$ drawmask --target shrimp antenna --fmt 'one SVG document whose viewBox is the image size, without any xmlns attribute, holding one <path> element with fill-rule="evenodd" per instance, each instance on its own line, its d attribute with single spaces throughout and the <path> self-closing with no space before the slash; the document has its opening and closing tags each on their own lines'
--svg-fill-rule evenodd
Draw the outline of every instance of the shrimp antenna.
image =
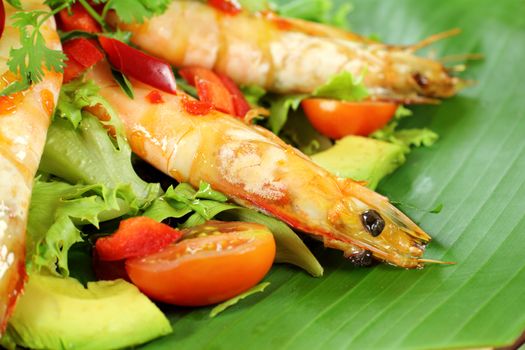
<svg viewBox="0 0 525 350">
<path fill-rule="evenodd" d="M 420 42 L 410 46 L 407 48 L 409 52 L 415 52 L 436 42 L 444 39 L 450 37 L 458 35 L 461 31 L 459 28 L 455 28 L 448 31 L 443 32 L 432 35 L 421 41 Z"/>
<path fill-rule="evenodd" d="M 447 262 L 431 259 L 418 259 L 418 262 L 428 263 L 432 264 L 449 265 L 454 265 L 457 263 L 455 262 Z"/>
<path fill-rule="evenodd" d="M 439 61 L 443 63 L 447 63 L 461 61 L 467 61 L 480 60 L 485 59 L 483 55 L 479 53 L 471 53 L 469 54 L 461 54 L 445 56 L 438 59 Z"/>
<path fill-rule="evenodd" d="M 468 68 L 467 67 L 465 64 L 458 64 L 451 67 L 446 67 L 446 69 L 448 72 L 452 72 L 459 73 L 464 71 Z"/>
</svg>

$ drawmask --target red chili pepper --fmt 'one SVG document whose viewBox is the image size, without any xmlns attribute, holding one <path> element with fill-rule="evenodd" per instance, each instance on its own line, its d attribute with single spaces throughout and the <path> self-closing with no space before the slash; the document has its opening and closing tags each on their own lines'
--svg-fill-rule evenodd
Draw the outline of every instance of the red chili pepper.
<svg viewBox="0 0 525 350">
<path fill-rule="evenodd" d="M 149 255 L 157 252 L 168 245 L 180 239 L 182 235 L 182 232 L 164 224 L 158 222 L 148 217 L 134 217 L 121 221 L 118 229 L 113 235 L 98 239 L 95 246 L 99 259 L 105 261 L 115 261 L 130 258 Z"/>
<path fill-rule="evenodd" d="M 109 60 L 116 69 L 129 76 L 168 93 L 176 94 L 176 80 L 170 65 L 166 62 L 154 57 L 148 55 L 120 41 L 108 37 L 100 36 L 98 39 L 102 47 L 107 54 Z"/>
<path fill-rule="evenodd" d="M 150 103 L 155 104 L 159 104 L 164 103 L 162 96 L 159 91 L 155 90 L 152 91 L 146 95 L 146 98 Z"/>
<path fill-rule="evenodd" d="M 69 40 L 63 44 L 63 50 L 68 58 L 64 72 L 64 82 L 67 82 L 78 77 L 86 70 L 105 58 L 104 55 L 93 42 L 94 41 L 84 38 L 77 38 L 75 39 Z"/>
<path fill-rule="evenodd" d="M 218 75 L 209 69 L 197 67 L 189 67 L 179 70 L 179 74 L 190 84 L 196 87 L 199 98 L 199 100 L 210 104 L 218 110 L 231 115 L 235 115 L 236 113 L 232 95 L 230 92 L 222 82 Z"/>
<path fill-rule="evenodd" d="M 0 39 L 4 31 L 5 25 L 5 21 L 6 17 L 5 13 L 5 9 L 4 5 L 3 0 L 0 0 Z"/>
<path fill-rule="evenodd" d="M 58 27 L 63 31 L 72 31 L 77 30 L 86 32 L 93 33 L 101 32 L 101 26 L 96 22 L 82 5 L 82 4 L 77 2 L 73 4 L 69 10 L 65 9 L 59 12 L 58 17 Z"/>
<path fill-rule="evenodd" d="M 240 4 L 239 4 L 237 0 L 208 0 L 208 5 L 209 5 L 227 14 L 231 15 L 235 15 L 241 12 L 242 8 Z"/>
<path fill-rule="evenodd" d="M 233 103 L 235 110 L 235 115 L 239 117 L 244 118 L 246 114 L 251 108 L 249 104 L 245 98 L 244 95 L 232 79 L 227 76 L 223 74 L 217 73 L 223 84 L 230 93 L 232 97 Z"/>
</svg>

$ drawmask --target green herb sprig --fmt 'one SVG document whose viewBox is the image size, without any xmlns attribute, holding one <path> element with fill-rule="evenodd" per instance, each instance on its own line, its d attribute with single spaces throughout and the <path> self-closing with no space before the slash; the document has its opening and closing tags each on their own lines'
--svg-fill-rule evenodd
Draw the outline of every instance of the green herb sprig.
<svg viewBox="0 0 525 350">
<path fill-rule="evenodd" d="M 101 26 L 104 32 L 112 30 L 105 21 L 105 17 L 110 10 L 114 10 L 123 22 L 141 22 L 150 17 L 161 14 L 165 11 L 171 0 L 95 0 L 94 4 L 104 4 L 103 10 L 100 15 L 86 0 L 46 0 L 45 4 L 50 7 L 51 11 L 36 10 L 30 11 L 24 11 L 20 0 L 6 0 L 9 4 L 19 10 L 12 17 L 12 25 L 20 31 L 20 47 L 11 49 L 7 64 L 10 71 L 20 78 L 0 91 L 0 97 L 25 90 L 33 84 L 41 82 L 44 77 L 44 69 L 63 73 L 67 57 L 62 51 L 49 48 L 41 31 L 41 27 L 51 17 L 63 10 L 70 9 L 73 4 L 80 3 L 86 10 Z"/>
</svg>

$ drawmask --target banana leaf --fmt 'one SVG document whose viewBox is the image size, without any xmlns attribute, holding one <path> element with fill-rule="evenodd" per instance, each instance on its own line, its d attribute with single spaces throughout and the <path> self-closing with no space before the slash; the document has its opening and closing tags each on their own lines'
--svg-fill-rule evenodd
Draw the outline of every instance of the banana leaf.
<svg viewBox="0 0 525 350">
<path fill-rule="evenodd" d="M 338 252 L 326 250 L 314 244 L 314 250 L 326 270 L 324 277 L 317 279 L 289 266 L 275 266 L 267 279 L 272 284 L 266 291 L 245 300 L 213 319 L 209 319 L 210 308 L 194 309 L 164 308 L 173 325 L 174 333 L 146 345 L 145 349 L 427 349 L 495 347 L 513 343 L 525 328 L 525 2 L 521 0 L 461 0 L 449 1 L 427 0 L 353 0 L 354 10 L 349 17 L 352 30 L 368 35 L 374 35 L 389 43 L 411 44 L 433 34 L 455 28 L 462 28 L 462 34 L 436 43 L 426 52 L 439 57 L 480 52 L 485 59 L 470 63 L 463 76 L 477 81 L 474 85 L 438 106 L 418 107 L 411 124 L 431 128 L 442 137 L 432 148 L 413 151 L 404 166 L 380 184 L 378 191 L 399 202 L 410 204 L 404 210 L 434 237 L 425 257 L 457 262 L 452 266 L 428 266 L 421 270 L 405 270 L 385 265 L 365 269 L 352 267 Z M 438 215 L 413 208 L 430 209 L 441 202 L 444 208 Z"/>
</svg>

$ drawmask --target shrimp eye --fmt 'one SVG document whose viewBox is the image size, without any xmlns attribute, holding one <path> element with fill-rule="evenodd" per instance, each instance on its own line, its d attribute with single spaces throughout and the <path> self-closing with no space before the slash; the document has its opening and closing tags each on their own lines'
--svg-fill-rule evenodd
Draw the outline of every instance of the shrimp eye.
<svg viewBox="0 0 525 350">
<path fill-rule="evenodd" d="M 428 86 L 429 84 L 428 78 L 424 75 L 420 73 L 415 73 L 414 75 L 413 73 L 413 78 L 415 81 L 419 86 L 419 87 L 424 88 Z"/>
<path fill-rule="evenodd" d="M 372 265 L 374 261 L 373 258 L 372 252 L 369 250 L 363 250 L 361 251 L 351 255 L 348 257 L 351 263 L 358 267 L 368 267 Z"/>
<path fill-rule="evenodd" d="M 374 238 L 380 235 L 385 227 L 385 221 L 377 211 L 371 209 L 366 211 L 361 214 L 361 220 L 364 227 Z"/>
</svg>

